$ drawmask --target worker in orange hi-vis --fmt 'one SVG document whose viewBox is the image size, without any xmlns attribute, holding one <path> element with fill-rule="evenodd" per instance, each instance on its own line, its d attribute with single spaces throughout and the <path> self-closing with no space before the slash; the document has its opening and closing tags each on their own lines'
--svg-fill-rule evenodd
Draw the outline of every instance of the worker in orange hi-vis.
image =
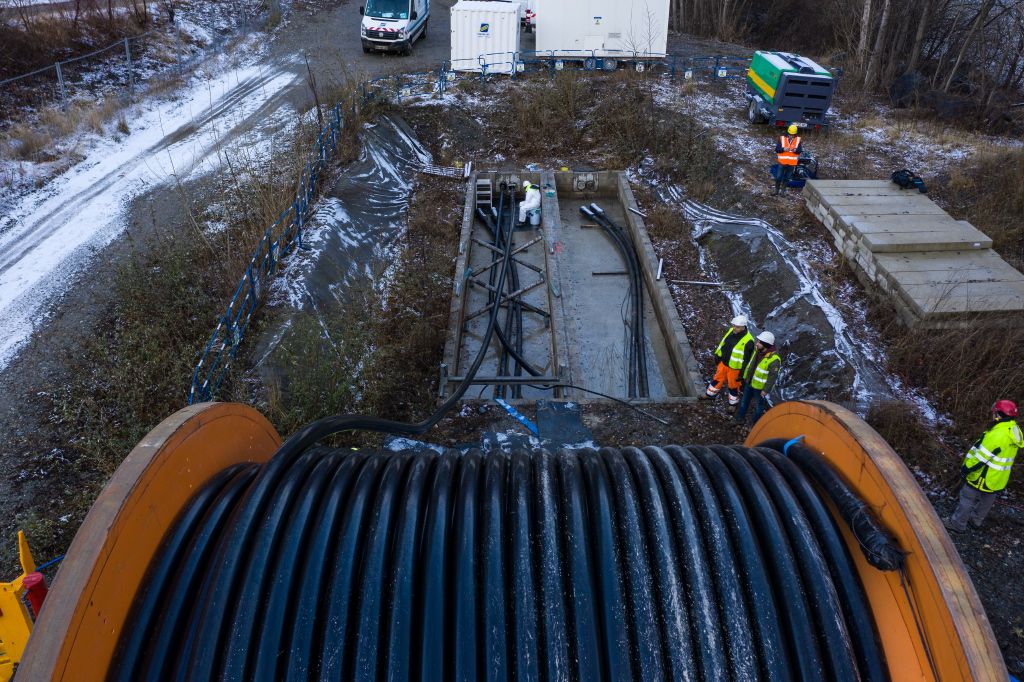
<svg viewBox="0 0 1024 682">
<path fill-rule="evenodd" d="M 729 405 L 734 407 L 739 403 L 743 372 L 753 355 L 754 347 L 753 338 L 747 329 L 748 319 L 743 315 L 738 315 L 731 320 L 730 327 L 714 351 L 714 356 L 717 362 L 716 371 L 713 379 L 706 388 L 706 394 L 701 398 L 708 399 L 715 398 L 723 388 L 727 388 Z"/>
<path fill-rule="evenodd" d="M 785 192 L 788 183 L 792 178 L 799 161 L 799 157 L 802 150 L 802 139 L 797 135 L 799 128 L 795 125 L 790 125 L 785 135 L 781 135 L 776 145 L 778 168 L 774 194 L 779 195 Z"/>
<path fill-rule="evenodd" d="M 1003 399 L 994 403 L 991 409 L 992 425 L 974 444 L 968 451 L 962 464 L 961 471 L 964 481 L 959 493 L 958 506 L 951 516 L 943 519 L 945 527 L 958 533 L 966 531 L 969 525 L 976 529 L 981 528 L 998 495 L 1007 485 L 1016 455 L 1024 445 L 1024 434 L 1017 422 L 1018 410 L 1016 403 Z"/>
</svg>

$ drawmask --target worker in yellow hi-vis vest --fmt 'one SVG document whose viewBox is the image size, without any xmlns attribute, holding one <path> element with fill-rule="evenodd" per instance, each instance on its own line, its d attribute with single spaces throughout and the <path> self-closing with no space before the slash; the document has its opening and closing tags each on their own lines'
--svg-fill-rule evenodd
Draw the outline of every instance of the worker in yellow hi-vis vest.
<svg viewBox="0 0 1024 682">
<path fill-rule="evenodd" d="M 715 398 L 723 388 L 727 388 L 728 402 L 730 407 L 734 407 L 740 402 L 740 390 L 742 386 L 742 376 L 753 354 L 753 338 L 747 329 L 748 319 L 743 315 L 737 315 L 731 320 L 729 328 L 714 351 L 716 369 L 714 377 L 707 387 L 703 399 Z"/>
<path fill-rule="evenodd" d="M 1018 410 L 1016 404 L 1009 400 L 999 400 L 992 407 L 992 419 L 994 423 L 969 450 L 962 465 L 962 473 L 965 479 L 960 491 L 958 506 L 951 516 L 942 520 L 946 527 L 954 532 L 964 532 L 969 524 L 978 529 L 993 506 L 997 493 L 1006 487 L 1017 451 L 1024 445 L 1024 437 L 1016 421 Z"/>
<path fill-rule="evenodd" d="M 735 418 L 736 423 L 744 423 L 747 410 L 753 400 L 754 405 L 753 419 L 756 424 L 768 406 L 767 396 L 775 387 L 780 373 L 782 362 L 776 350 L 776 340 L 773 332 L 763 331 L 756 337 L 754 357 L 747 366 L 743 377 L 744 385 L 743 394 Z"/>
</svg>

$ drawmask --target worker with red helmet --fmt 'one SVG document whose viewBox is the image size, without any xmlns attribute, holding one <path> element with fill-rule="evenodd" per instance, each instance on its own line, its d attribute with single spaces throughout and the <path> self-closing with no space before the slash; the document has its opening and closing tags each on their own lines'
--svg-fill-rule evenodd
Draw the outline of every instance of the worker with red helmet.
<svg viewBox="0 0 1024 682">
<path fill-rule="evenodd" d="M 962 465 L 962 470 L 965 480 L 959 494 L 959 503 L 954 513 L 943 521 L 948 529 L 958 532 L 966 531 L 968 523 L 976 528 L 980 527 L 993 504 L 997 493 L 1005 488 L 1008 482 L 1011 468 L 1018 450 L 1024 445 L 1024 437 L 1016 421 L 1018 410 L 1016 404 L 1009 400 L 999 400 L 992 407 L 992 419 L 994 423 L 969 450 Z"/>
</svg>

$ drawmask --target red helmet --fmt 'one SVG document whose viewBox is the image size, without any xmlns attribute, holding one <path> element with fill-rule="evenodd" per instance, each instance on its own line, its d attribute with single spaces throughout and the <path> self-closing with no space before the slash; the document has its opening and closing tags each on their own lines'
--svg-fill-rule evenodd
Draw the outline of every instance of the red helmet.
<svg viewBox="0 0 1024 682">
<path fill-rule="evenodd" d="M 1018 409 L 1015 403 L 1009 400 L 997 400 L 992 407 L 992 412 L 1001 414 L 1006 417 L 1018 417 Z"/>
</svg>

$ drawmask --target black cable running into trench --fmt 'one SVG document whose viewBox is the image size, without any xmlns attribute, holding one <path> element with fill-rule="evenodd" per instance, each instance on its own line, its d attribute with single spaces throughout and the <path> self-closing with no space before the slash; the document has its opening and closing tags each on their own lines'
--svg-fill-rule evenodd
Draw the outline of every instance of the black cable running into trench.
<svg viewBox="0 0 1024 682">
<path fill-rule="evenodd" d="M 819 492 L 801 468 L 775 451 L 760 448 L 679 446 L 548 452 L 368 452 L 315 447 L 297 453 L 288 443 L 257 474 L 253 465 L 231 468 L 202 488 L 182 511 L 152 562 L 116 654 L 109 680 L 464 680 L 887 680 L 886 667 L 857 571 Z"/>
</svg>

